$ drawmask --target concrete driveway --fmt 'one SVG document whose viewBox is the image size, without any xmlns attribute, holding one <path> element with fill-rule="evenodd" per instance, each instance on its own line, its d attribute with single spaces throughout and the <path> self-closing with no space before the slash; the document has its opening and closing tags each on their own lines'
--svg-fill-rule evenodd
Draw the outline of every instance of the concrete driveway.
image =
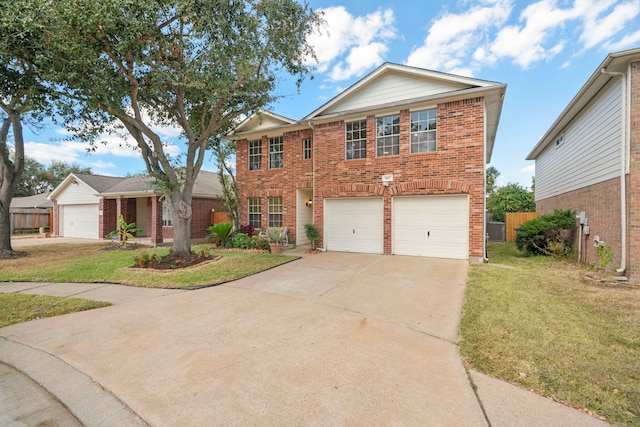
<svg viewBox="0 0 640 427">
<path fill-rule="evenodd" d="M 148 423 L 155 426 L 188 425 L 255 426 L 295 425 L 330 426 L 390 425 L 397 426 L 464 426 L 487 425 L 487 420 L 459 358 L 456 340 L 468 264 L 463 261 L 340 253 L 320 253 L 227 285 L 155 297 L 92 311 L 39 320 L 0 329 L 0 361 L 16 367 L 54 394 L 86 425 L 127 425 Z"/>
</svg>

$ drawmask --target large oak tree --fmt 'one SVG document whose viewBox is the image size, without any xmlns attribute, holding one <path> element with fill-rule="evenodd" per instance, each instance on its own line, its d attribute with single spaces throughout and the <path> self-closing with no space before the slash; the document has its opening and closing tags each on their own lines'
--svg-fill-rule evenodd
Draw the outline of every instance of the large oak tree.
<svg viewBox="0 0 640 427">
<path fill-rule="evenodd" d="M 306 38 L 319 22 L 319 17 L 307 5 L 291 0 L 171 0 L 12 0 L 11 5 L 17 15 L 14 26 L 15 34 L 34 33 L 46 40 L 34 62 L 41 75 L 67 101 L 59 105 L 76 137 L 93 144 L 100 143 L 100 135 L 113 130 L 115 125 L 130 135 L 145 162 L 147 171 L 162 187 L 171 212 L 174 231 L 173 251 L 184 256 L 191 250 L 190 232 L 192 191 L 195 179 L 201 169 L 208 143 L 221 140 L 221 136 L 230 131 L 239 118 L 268 105 L 277 97 L 274 92 L 279 76 L 286 73 L 296 76 L 298 84 L 309 74 L 308 60 L 314 53 Z M 181 156 L 171 157 L 165 148 L 168 142 L 152 129 L 154 124 L 178 125 L 182 131 Z"/>
</svg>

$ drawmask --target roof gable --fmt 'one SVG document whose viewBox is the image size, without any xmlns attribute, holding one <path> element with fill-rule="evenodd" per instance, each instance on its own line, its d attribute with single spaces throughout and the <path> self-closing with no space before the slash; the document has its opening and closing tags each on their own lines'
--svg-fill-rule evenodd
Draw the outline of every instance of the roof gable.
<svg viewBox="0 0 640 427">
<path fill-rule="evenodd" d="M 57 199 L 64 190 L 73 184 L 81 185 L 89 191 L 96 193 L 104 191 L 122 181 L 125 178 L 98 175 L 74 173 L 70 173 L 51 193 L 48 198 L 52 200 Z"/>
<path fill-rule="evenodd" d="M 323 117 L 361 110 L 370 110 L 380 106 L 387 106 L 391 104 L 416 100 L 442 95 L 454 95 L 459 92 L 471 89 L 488 88 L 504 85 L 496 83 L 397 64 L 385 63 L 371 73 L 307 116 L 303 120 L 319 119 Z"/>
<path fill-rule="evenodd" d="M 235 130 L 236 133 L 243 132 L 259 132 L 284 126 L 295 124 L 297 122 L 289 118 L 266 111 L 259 111 L 246 118 L 243 122 L 241 122 Z"/>
</svg>

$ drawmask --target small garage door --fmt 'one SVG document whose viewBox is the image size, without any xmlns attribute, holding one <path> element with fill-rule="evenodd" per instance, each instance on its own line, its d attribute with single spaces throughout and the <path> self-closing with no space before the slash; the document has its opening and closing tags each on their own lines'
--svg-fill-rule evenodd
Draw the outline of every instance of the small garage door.
<svg viewBox="0 0 640 427">
<path fill-rule="evenodd" d="M 468 241 L 469 231 L 468 196 L 450 196 L 394 197 L 392 201 L 392 246 L 394 254 L 422 256 L 443 258 L 468 259 L 469 255 L 469 246 Z"/>
<path fill-rule="evenodd" d="M 62 220 L 62 225 L 61 236 L 68 237 L 99 239 L 99 215 L 98 204 L 86 204 L 84 205 L 63 205 Z"/>
<path fill-rule="evenodd" d="M 384 249 L 383 226 L 383 198 L 353 198 L 351 199 L 325 199 L 324 211 L 325 225 L 325 246 L 327 250 L 336 251 L 370 253 L 382 254 Z"/>
</svg>

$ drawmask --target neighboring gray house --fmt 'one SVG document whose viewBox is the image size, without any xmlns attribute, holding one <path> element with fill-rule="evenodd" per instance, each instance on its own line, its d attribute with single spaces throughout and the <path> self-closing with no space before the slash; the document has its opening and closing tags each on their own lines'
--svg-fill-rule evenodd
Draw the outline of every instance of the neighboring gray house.
<svg viewBox="0 0 640 427">
<path fill-rule="evenodd" d="M 579 250 L 581 260 L 590 263 L 599 263 L 598 246 L 610 246 L 615 256 L 613 263 L 618 275 L 625 275 L 630 278 L 640 278 L 640 48 L 609 54 L 532 150 L 527 159 L 536 161 L 535 193 L 538 214 L 552 213 L 554 209 L 570 209 L 584 213 L 578 223 L 574 246 Z"/>
<path fill-rule="evenodd" d="M 59 236 L 95 239 L 102 239 L 108 233 L 116 229 L 118 215 L 122 214 L 128 223 L 135 222 L 137 227 L 144 230 L 137 235 L 151 238 L 152 243 L 162 243 L 164 238 L 173 238 L 173 232 L 169 210 L 162 198 L 162 191 L 154 187 L 148 176 L 138 176 L 127 178 L 71 173 L 62 183 L 51 192 L 49 199 L 53 201 L 54 215 L 53 234 Z M 192 205 L 192 238 L 204 238 L 208 233 L 207 228 L 211 223 L 211 211 L 225 211 L 221 188 L 217 174 L 201 171 L 194 186 Z"/>
</svg>

